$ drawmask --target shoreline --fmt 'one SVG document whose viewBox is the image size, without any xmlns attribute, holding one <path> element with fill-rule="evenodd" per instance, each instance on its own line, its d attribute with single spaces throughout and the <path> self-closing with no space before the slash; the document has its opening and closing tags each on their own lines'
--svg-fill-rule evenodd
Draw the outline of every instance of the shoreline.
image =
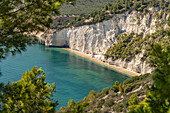
<svg viewBox="0 0 170 113">
<path fill-rule="evenodd" d="M 130 76 L 140 76 L 140 74 L 138 73 L 133 72 L 129 70 L 119 67 L 115 66 L 116 65 L 111 65 L 107 63 L 101 61 L 95 58 L 93 58 L 84 53 L 74 50 L 73 50 L 69 48 L 61 48 L 67 51 L 71 52 L 82 57 L 86 58 L 95 62 L 103 65 L 111 68 L 119 72 L 126 74 Z"/>
</svg>

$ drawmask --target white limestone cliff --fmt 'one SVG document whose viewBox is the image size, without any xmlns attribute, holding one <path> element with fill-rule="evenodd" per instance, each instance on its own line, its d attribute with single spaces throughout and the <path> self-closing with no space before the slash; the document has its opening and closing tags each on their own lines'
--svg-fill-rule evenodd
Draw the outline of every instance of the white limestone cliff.
<svg viewBox="0 0 170 113">
<path fill-rule="evenodd" d="M 161 12 L 156 9 L 150 9 L 150 12 L 144 15 L 142 13 L 135 11 L 129 12 L 125 12 L 127 13 L 117 15 L 111 19 L 103 22 L 91 25 L 86 25 L 78 27 L 64 29 L 60 31 L 51 30 L 46 33 L 45 34 L 46 38 L 39 38 L 40 43 L 44 44 L 47 46 L 69 46 L 69 48 L 91 55 L 91 56 L 108 63 L 112 65 L 115 65 L 120 67 L 125 68 L 131 71 L 137 72 L 142 74 L 146 73 L 150 73 L 152 70 L 146 62 L 141 62 L 140 58 L 143 56 L 143 53 L 138 54 L 131 62 L 121 61 L 120 59 L 115 61 L 113 61 L 109 59 L 105 59 L 104 56 L 105 52 L 111 47 L 112 47 L 113 43 L 117 43 L 116 36 L 117 35 L 123 32 L 125 32 L 129 34 L 133 32 L 138 34 L 142 32 L 143 32 L 144 36 L 149 33 L 149 34 L 154 33 L 157 28 L 155 26 L 157 20 L 154 15 L 156 14 L 155 12 L 159 13 Z M 167 19 L 169 15 L 164 14 L 162 18 Z"/>
</svg>

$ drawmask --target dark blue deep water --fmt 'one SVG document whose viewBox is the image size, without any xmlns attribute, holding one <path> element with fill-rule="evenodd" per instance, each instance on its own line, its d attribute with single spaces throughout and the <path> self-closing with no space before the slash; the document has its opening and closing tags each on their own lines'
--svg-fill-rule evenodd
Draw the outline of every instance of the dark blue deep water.
<svg viewBox="0 0 170 113">
<path fill-rule="evenodd" d="M 37 68 L 42 67 L 42 68 L 46 74 L 46 81 L 50 83 L 55 83 L 56 87 L 56 91 L 54 94 L 54 99 L 57 99 L 59 102 L 59 106 L 57 106 L 57 110 L 58 109 L 62 106 L 67 106 L 67 103 L 69 99 L 73 99 L 76 101 L 78 101 L 88 95 L 89 91 L 93 90 L 97 91 L 109 87 L 113 85 L 115 81 L 123 82 L 125 80 L 129 77 L 112 69 L 108 68 L 89 60 L 76 55 L 73 53 L 67 51 L 60 48 L 46 48 L 42 45 L 35 45 L 33 46 L 28 46 L 26 51 L 22 52 L 22 54 L 18 54 L 14 56 L 10 56 L 10 55 L 4 60 L 0 63 L 0 67 L 1 69 L 2 75 L 0 78 L 0 82 L 6 82 L 11 81 L 11 82 L 20 80 L 22 76 L 23 75 L 21 74 L 27 70 L 33 69 L 31 68 L 35 66 L 39 67 Z"/>
</svg>

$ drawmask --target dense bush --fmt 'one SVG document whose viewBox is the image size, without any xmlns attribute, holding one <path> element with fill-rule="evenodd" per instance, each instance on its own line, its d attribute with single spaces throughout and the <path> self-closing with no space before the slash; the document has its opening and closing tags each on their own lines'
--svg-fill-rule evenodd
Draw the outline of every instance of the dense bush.
<svg viewBox="0 0 170 113">
<path fill-rule="evenodd" d="M 113 86 L 112 88 L 111 86 L 111 90 L 113 90 L 115 92 L 119 92 L 119 82 L 117 80 Z"/>
<path fill-rule="evenodd" d="M 136 93 L 132 95 L 131 96 L 128 102 L 129 105 L 137 105 L 139 103 L 139 99 L 137 95 L 137 93 Z"/>
<path fill-rule="evenodd" d="M 108 94 L 109 93 L 109 89 L 103 88 L 101 94 Z"/>
<path fill-rule="evenodd" d="M 134 89 L 132 88 L 135 88 L 135 85 L 133 84 L 129 84 L 124 88 L 124 92 L 125 94 L 130 92 Z"/>
<path fill-rule="evenodd" d="M 93 90 L 92 89 L 89 93 L 89 96 L 88 94 L 87 98 L 89 101 L 93 101 L 94 100 L 96 96 L 96 92 Z"/>
<path fill-rule="evenodd" d="M 97 108 L 102 108 L 102 106 L 105 102 L 104 98 L 103 100 L 102 98 L 101 101 L 100 100 L 97 106 Z"/>
<path fill-rule="evenodd" d="M 124 107 L 123 104 L 120 104 L 116 106 L 114 110 L 117 112 L 122 112 Z"/>
<path fill-rule="evenodd" d="M 104 103 L 105 108 L 106 107 L 110 107 L 114 104 L 114 100 L 112 99 L 110 99 Z"/>
<path fill-rule="evenodd" d="M 123 82 L 124 85 L 132 83 L 135 81 L 140 80 L 141 76 L 137 76 L 130 78 Z"/>
</svg>

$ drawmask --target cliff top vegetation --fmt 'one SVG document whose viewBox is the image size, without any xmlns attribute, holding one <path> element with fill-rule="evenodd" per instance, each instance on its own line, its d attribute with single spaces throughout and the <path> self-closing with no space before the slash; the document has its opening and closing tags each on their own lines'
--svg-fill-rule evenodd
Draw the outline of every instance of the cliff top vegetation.
<svg viewBox="0 0 170 113">
<path fill-rule="evenodd" d="M 117 0 L 117 1 L 103 5 L 105 6 L 100 9 L 101 10 L 96 10 L 92 12 L 88 13 L 79 13 L 79 15 L 73 16 L 66 15 L 65 17 L 61 16 L 62 17 L 57 17 L 56 20 L 55 18 L 51 27 L 53 29 L 60 30 L 64 28 L 76 27 L 84 25 L 89 25 L 93 24 L 107 20 L 108 20 L 114 17 L 115 15 L 123 13 L 127 11 L 131 11 L 130 12 L 133 10 L 139 11 L 145 13 L 145 14 L 149 12 L 149 7 L 156 7 L 162 9 L 166 12 L 170 12 L 170 5 L 169 1 L 161 0 L 162 1 L 156 0 Z M 86 8 L 85 10 L 88 10 L 88 6 Z M 67 10 L 67 8 L 64 9 Z M 79 11 L 80 10 L 76 11 L 79 12 Z M 87 3 L 89 2 L 88 0 Z M 81 5 L 80 8 L 81 10 Z M 98 3 L 100 3 L 99 1 Z M 65 7 L 64 5 L 63 7 Z M 95 4 L 95 1 L 94 2 Z M 83 5 L 83 2 L 82 3 Z"/>
<path fill-rule="evenodd" d="M 104 5 L 109 3 L 113 3 L 117 0 L 76 0 L 74 3 L 74 5 L 70 4 L 72 3 L 67 3 L 63 4 L 60 8 L 60 14 L 63 15 L 73 15 L 88 14 L 94 12 L 92 11 L 101 10 L 99 9 L 103 8 Z"/>
</svg>

